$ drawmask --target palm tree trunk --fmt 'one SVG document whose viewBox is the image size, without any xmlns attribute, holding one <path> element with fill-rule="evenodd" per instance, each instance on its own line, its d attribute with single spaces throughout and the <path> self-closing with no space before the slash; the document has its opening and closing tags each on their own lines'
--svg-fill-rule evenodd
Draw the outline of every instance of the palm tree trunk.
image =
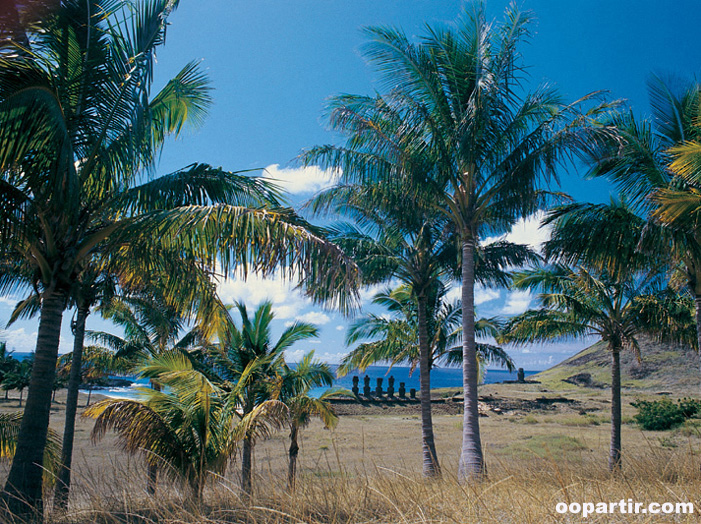
<svg viewBox="0 0 701 524">
<path fill-rule="evenodd" d="M 153 463 L 151 459 L 156 457 L 148 457 L 147 460 L 147 494 L 152 496 L 156 494 L 157 485 L 158 477 L 158 466 L 153 460 Z M 151 387 L 156 391 L 161 391 L 161 384 L 151 379 Z M 91 390 L 89 390 L 89 399 L 90 397 Z"/>
<path fill-rule="evenodd" d="M 298 426 L 293 422 L 291 425 L 289 454 L 288 473 L 288 488 L 291 493 L 295 488 L 297 458 L 299 450 L 298 441 Z"/>
<path fill-rule="evenodd" d="M 253 449 L 252 441 L 250 436 L 246 436 L 243 441 L 242 456 L 242 472 L 241 483 L 242 491 L 245 495 L 250 496 L 252 492 L 252 455 Z"/>
<path fill-rule="evenodd" d="M 695 318 L 697 330 L 697 350 L 700 356 L 701 354 L 701 294 L 695 294 Z"/>
<path fill-rule="evenodd" d="M 93 386 L 89 384 L 88 387 L 88 396 L 86 402 L 85 407 L 89 407 L 91 399 L 91 395 Z"/>
<path fill-rule="evenodd" d="M 459 464 L 458 477 L 461 483 L 471 478 L 479 478 L 484 475 L 485 469 L 480 436 L 478 402 L 478 378 L 479 372 L 477 363 L 474 324 L 474 261 L 475 239 L 470 236 L 464 236 L 462 251 L 462 319 L 463 353 L 463 379 L 464 401 L 463 434 L 461 454 Z"/>
<path fill-rule="evenodd" d="M 612 348 L 612 382 L 611 419 L 611 441 L 609 461 L 609 470 L 613 472 L 620 470 L 621 464 L 621 392 L 620 369 L 620 352 L 619 348 Z"/>
<path fill-rule="evenodd" d="M 51 397 L 54 381 L 62 317 L 65 306 L 65 294 L 55 291 L 52 285 L 42 296 L 40 317 L 34 363 L 32 369 L 28 396 L 19 431 L 16 451 L 2 496 L 2 502 L 12 514 L 27 521 L 35 520 L 41 521 L 43 514 L 43 504 L 42 481 L 44 471 L 42 466 L 50 415 Z"/>
<path fill-rule="evenodd" d="M 431 409 L 430 362 L 431 357 L 428 336 L 426 295 L 421 294 L 417 297 L 418 305 L 419 354 L 420 374 L 420 398 L 422 429 L 423 475 L 427 477 L 440 476 L 440 468 L 435 446 Z"/>
<path fill-rule="evenodd" d="M 20 395 L 19 402 L 19 408 L 22 408 L 23 398 L 23 389 L 20 389 L 19 391 Z"/>
<path fill-rule="evenodd" d="M 54 502 L 54 509 L 63 510 L 67 509 L 71 478 L 72 456 L 75 431 L 75 421 L 76 417 L 80 383 L 81 385 L 82 357 L 86 320 L 89 313 L 89 307 L 80 307 L 77 312 L 74 333 L 74 345 L 71 362 L 71 369 L 67 393 L 65 423 L 62 445 L 62 460 L 56 484 Z"/>
</svg>

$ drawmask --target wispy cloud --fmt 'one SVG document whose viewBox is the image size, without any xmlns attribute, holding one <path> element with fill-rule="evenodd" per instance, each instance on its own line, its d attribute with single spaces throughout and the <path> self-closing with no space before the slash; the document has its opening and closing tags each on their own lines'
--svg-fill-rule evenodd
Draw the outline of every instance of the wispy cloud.
<svg viewBox="0 0 701 524">
<path fill-rule="evenodd" d="M 292 194 L 313 193 L 332 186 L 338 178 L 336 171 L 330 170 L 324 170 L 316 166 L 312 166 L 297 168 L 280 168 L 279 164 L 273 164 L 265 168 L 263 176 Z"/>
</svg>

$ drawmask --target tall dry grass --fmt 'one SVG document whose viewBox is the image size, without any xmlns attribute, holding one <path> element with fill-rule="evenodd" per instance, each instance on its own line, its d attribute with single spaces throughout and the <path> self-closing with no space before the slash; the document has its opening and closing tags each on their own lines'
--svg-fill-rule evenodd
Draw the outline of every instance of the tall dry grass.
<svg viewBox="0 0 701 524">
<path fill-rule="evenodd" d="M 663 454 L 651 443 L 648 452 L 625 457 L 625 470 L 619 475 L 609 475 L 602 466 L 601 458 L 583 455 L 581 460 L 573 461 L 550 455 L 518 459 L 491 457 L 487 480 L 460 485 L 452 474 L 456 464 L 444 464 L 445 474 L 441 480 L 427 481 L 405 468 L 369 467 L 356 468 L 331 460 L 303 471 L 295 493 L 288 492 L 282 476 L 268 470 L 257 476 L 255 497 L 249 501 L 242 499 L 235 480 L 224 478 L 211 479 L 202 504 L 195 504 L 174 484 L 162 484 L 156 497 L 149 498 L 142 494 L 143 471 L 134 463 L 119 464 L 107 478 L 101 471 L 86 472 L 67 515 L 51 515 L 49 522 L 59 524 L 246 523 L 250 524 L 297 523 L 323 524 L 358 523 L 387 523 L 418 524 L 431 523 L 540 524 L 546 523 L 699 522 L 699 515 L 671 515 L 615 514 L 591 515 L 585 520 L 579 515 L 561 515 L 554 509 L 558 502 L 613 502 L 630 499 L 635 502 L 691 502 L 701 510 L 701 458 L 691 446 Z"/>
</svg>

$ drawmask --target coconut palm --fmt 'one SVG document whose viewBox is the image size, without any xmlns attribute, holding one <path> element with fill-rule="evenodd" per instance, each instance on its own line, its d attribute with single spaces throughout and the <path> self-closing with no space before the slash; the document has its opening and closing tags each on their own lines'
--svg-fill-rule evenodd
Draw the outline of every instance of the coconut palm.
<svg viewBox="0 0 701 524">
<path fill-rule="evenodd" d="M 363 339 L 374 339 L 370 341 L 361 343 L 345 357 L 338 369 L 338 374 L 345 374 L 355 369 L 364 370 L 369 366 L 379 362 L 388 362 L 392 365 L 409 364 L 414 371 L 417 367 L 419 358 L 417 328 L 416 302 L 408 286 L 404 285 L 377 293 L 373 299 L 373 303 L 384 307 L 393 315 L 389 318 L 383 315 L 368 314 L 354 322 L 349 329 L 345 340 L 348 345 Z M 462 349 L 460 345 L 461 313 L 459 302 L 450 303 L 445 300 L 446 289 L 442 288 L 436 295 L 435 300 L 429 303 L 428 316 L 430 320 L 428 328 L 429 333 L 430 369 L 441 362 L 445 365 L 460 365 L 462 360 Z M 486 343 L 478 343 L 477 348 L 481 371 L 488 362 L 505 367 L 511 371 L 515 369 L 513 361 L 502 348 Z M 501 324 L 497 319 L 481 318 L 475 322 L 476 330 L 479 336 L 497 339 L 501 336 Z"/>
<path fill-rule="evenodd" d="M 143 389 L 140 400 L 108 399 L 95 404 L 85 411 L 85 416 L 96 418 L 92 434 L 93 440 L 99 440 L 108 429 L 116 430 L 124 450 L 130 453 L 145 453 L 149 462 L 166 465 L 165 472 L 188 483 L 193 499 L 200 501 L 209 473 L 224 474 L 228 462 L 244 435 L 250 434 L 253 424 L 259 433 L 272 427 L 280 427 L 288 412 L 282 403 L 270 400 L 263 402 L 246 415 L 241 415 L 238 392 L 251 377 L 250 369 L 230 391 L 224 390 L 209 381 L 205 375 L 193 369 L 191 361 L 182 353 L 172 352 L 153 356 L 141 369 L 145 376 L 154 377 L 164 386 L 166 390 Z"/>
<path fill-rule="evenodd" d="M 144 362 L 159 355 L 173 353 L 179 353 L 189 359 L 189 351 L 207 342 L 203 336 L 204 330 L 200 324 L 185 332 L 186 320 L 178 306 L 170 302 L 163 288 L 150 287 L 148 294 L 127 296 L 112 296 L 110 300 L 101 304 L 99 310 L 104 318 L 109 319 L 124 331 L 124 337 L 107 332 L 97 331 L 87 331 L 87 337 L 102 346 L 90 351 L 96 358 L 95 366 L 88 360 L 88 369 L 92 368 L 99 377 L 103 369 L 112 369 L 124 372 L 140 372 L 145 378 L 149 378 L 153 389 L 160 391 L 163 387 L 157 375 L 147 376 L 147 370 L 143 369 Z M 158 466 L 156 461 L 148 461 L 147 493 L 155 495 L 158 476 Z"/>
<path fill-rule="evenodd" d="M 283 374 L 285 366 L 284 351 L 300 341 L 319 336 L 317 328 L 306 322 L 296 322 L 284 330 L 276 342 L 271 339 L 271 325 L 274 318 L 272 303 L 265 301 L 259 305 L 251 318 L 245 305 L 240 303 L 234 306 L 241 319 L 240 327 L 231 316 L 219 335 L 219 342 L 209 347 L 203 358 L 206 372 L 213 382 L 225 389 L 233 389 L 233 385 L 240 383 L 246 373 L 251 377 L 237 389 L 238 401 L 242 415 L 247 416 L 264 402 L 280 395 L 277 378 Z M 257 434 L 256 424 L 252 423 L 249 429 L 243 436 L 241 470 L 241 485 L 243 493 L 249 496 L 252 492 L 253 453 Z"/>
<path fill-rule="evenodd" d="M 528 311 L 510 320 L 507 330 L 506 340 L 518 343 L 597 336 L 605 343 L 611 354 L 611 438 L 609 458 L 609 470 L 615 471 L 621 468 L 621 390 L 620 351 L 631 349 L 639 359 L 638 337 L 643 333 L 666 340 L 678 340 L 680 333 L 686 333 L 684 339 L 688 341 L 688 327 L 692 320 L 690 308 L 691 303 L 687 301 L 687 308 L 679 308 L 673 317 L 668 306 L 670 290 L 660 291 L 650 280 L 638 275 L 624 280 L 612 278 L 610 274 L 580 267 L 574 269 L 558 265 L 550 268 L 539 268 L 518 273 L 514 279 L 514 286 L 518 289 L 539 290 L 538 300 L 542 308 Z M 662 323 L 650 322 L 663 317 L 667 320 Z M 680 296 L 674 299 L 684 301 Z"/>
<path fill-rule="evenodd" d="M 155 49 L 163 43 L 168 15 L 178 2 L 151 0 L 136 5 L 118 0 L 70 0 L 43 22 L 42 30 L 31 36 L 32 48 L 18 53 L 16 43 L 0 48 L 0 186 L 2 190 L 0 257 L 4 266 L 25 267 L 41 297 L 36 359 L 18 446 L 3 496 L 11 512 L 20 515 L 42 512 L 40 463 L 46 435 L 61 318 L 75 285 L 86 268 L 95 263 L 99 272 L 113 261 L 145 260 L 154 249 L 173 250 L 202 261 L 212 270 L 230 271 L 234 264 L 244 270 L 270 271 L 279 266 L 296 269 L 303 278 L 320 282 L 309 291 L 315 299 L 337 299 L 344 306 L 353 295 L 338 292 L 354 273 L 351 263 L 340 274 L 326 265 L 329 254 L 343 265 L 349 262 L 313 228 L 286 209 L 271 209 L 279 203 L 277 192 L 263 182 L 197 164 L 145 184 L 165 137 L 179 132 L 186 123 L 201 120 L 210 101 L 208 81 L 195 64 L 189 64 L 158 93 L 151 93 Z M 15 273 L 0 274 L 0 287 L 5 291 L 16 286 Z M 122 275 L 132 276 L 137 268 L 122 268 Z"/>
<path fill-rule="evenodd" d="M 313 417 L 319 417 L 326 428 L 330 429 L 336 426 L 338 419 L 329 400 L 344 395 L 352 395 L 349 391 L 342 388 L 329 388 L 317 396 L 310 396 L 310 392 L 313 387 L 332 386 L 334 376 L 328 365 L 314 359 L 314 351 L 309 351 L 293 368 L 285 364 L 282 369 L 282 373 L 278 378 L 278 397 L 289 409 L 290 444 L 288 452 L 288 487 L 290 491 L 294 491 L 296 480 L 296 468 L 299 451 L 298 437 L 302 429 L 310 423 Z"/>
<path fill-rule="evenodd" d="M 445 283 L 458 276 L 455 267 L 458 256 L 456 240 L 451 223 L 438 216 L 419 198 L 413 198 L 397 184 L 380 182 L 376 184 L 346 184 L 333 187 L 318 195 L 307 204 L 315 213 L 334 214 L 352 218 L 357 225 L 342 223 L 333 228 L 332 239 L 356 261 L 362 273 L 363 281 L 368 284 L 398 280 L 406 285 L 406 289 L 415 295 L 416 314 L 415 321 L 418 346 L 412 342 L 407 348 L 418 349 L 416 362 L 420 370 L 423 470 L 425 476 L 436 476 L 441 473 L 434 440 L 430 396 L 430 374 L 433 358 L 431 346 L 436 301 L 445 288 Z M 505 267 L 519 266 L 538 258 L 527 246 L 498 241 L 481 247 L 475 254 L 477 279 L 481 284 L 504 285 L 510 280 Z M 414 151 L 410 142 L 401 145 L 402 156 L 412 159 L 404 168 L 420 171 L 428 170 L 433 159 L 421 149 Z M 378 125 L 385 125 L 384 135 L 395 135 L 398 143 L 405 138 L 396 122 L 379 121 Z M 317 154 L 324 155 L 323 151 L 310 151 L 307 157 L 307 162 Z"/>
<path fill-rule="evenodd" d="M 517 274 L 513 284 L 519 289 L 540 289 L 541 310 L 527 312 L 511 321 L 507 338 L 520 342 L 592 335 L 598 335 L 607 344 L 612 356 L 612 428 L 609 467 L 612 471 L 621 467 L 621 433 L 620 350 L 631 349 L 639 356 L 637 338 L 641 333 L 676 342 L 689 342 L 690 310 L 683 307 L 669 307 L 677 300 L 685 301 L 674 291 L 662 287 L 668 267 L 668 255 L 658 250 L 640 251 L 640 240 L 646 227 L 645 221 L 636 215 L 625 201 L 614 200 L 609 204 L 576 203 L 555 208 L 546 215 L 545 223 L 553 225 L 550 239 L 544 245 L 545 257 L 560 264 L 548 269 L 537 269 Z"/>
<path fill-rule="evenodd" d="M 645 233 L 648 238 L 642 240 L 640 248 L 663 250 L 676 261 L 687 285 L 696 302 L 696 315 L 697 333 L 701 338 L 701 238 L 698 233 L 696 219 L 698 206 L 699 168 L 698 145 L 701 140 L 701 128 L 698 122 L 698 116 L 701 105 L 701 85 L 695 81 L 684 81 L 674 78 L 665 79 L 652 75 L 647 83 L 652 116 L 648 119 L 636 118 L 632 112 L 616 114 L 612 119 L 619 135 L 615 141 L 601 141 L 590 151 L 591 176 L 605 177 L 614 182 L 638 215 L 646 221 Z"/>
<path fill-rule="evenodd" d="M 21 409 L 23 400 L 23 392 L 28 386 L 29 388 L 33 364 L 33 359 L 26 359 L 17 362 L 17 365 L 4 376 L 2 382 L 2 388 L 7 391 L 12 390 L 16 390 L 20 392 L 19 405 Z"/>
<path fill-rule="evenodd" d="M 370 40 L 364 53 L 390 91 L 382 97 L 341 96 L 331 103 L 331 127 L 349 137 L 345 149 L 332 146 L 317 148 L 311 158 L 322 165 L 340 168 L 341 181 L 392 182 L 432 205 L 435 212 L 450 222 L 459 238 L 461 253 L 464 397 L 463 443 L 460 458 L 459 475 L 461 479 L 484 474 L 477 397 L 478 371 L 474 324 L 475 251 L 484 237 L 508 230 L 517 218 L 532 214 L 543 202 L 538 186 L 553 174 L 559 155 L 575 151 L 595 140 L 593 129 L 584 125 L 602 109 L 597 107 L 583 117 L 580 103 L 565 105 L 555 89 L 542 87 L 524 94 L 518 45 L 527 35 L 530 16 L 510 7 L 501 26 L 487 22 L 483 4 L 476 4 L 451 29 L 429 27 L 418 42 L 411 41 L 402 31 L 383 26 L 365 30 Z M 423 157 L 433 159 L 428 170 L 406 168 L 413 158 L 401 154 L 407 142 L 413 151 L 425 150 Z M 384 133 L 387 120 L 401 128 L 403 143 Z M 599 126 L 597 134 L 607 131 Z"/>
</svg>

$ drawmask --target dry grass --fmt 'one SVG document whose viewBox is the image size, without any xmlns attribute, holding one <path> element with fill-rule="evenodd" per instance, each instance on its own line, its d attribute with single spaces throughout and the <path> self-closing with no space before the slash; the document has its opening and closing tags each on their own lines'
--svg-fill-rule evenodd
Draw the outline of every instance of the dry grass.
<svg viewBox="0 0 701 524">
<path fill-rule="evenodd" d="M 461 416 L 440 415 L 435 418 L 436 443 L 445 474 L 441 480 L 427 481 L 420 477 L 420 421 L 416 415 L 399 415 L 344 416 L 334 433 L 315 423 L 302 435 L 298 489 L 291 495 L 285 485 L 287 435 L 283 432 L 256 446 L 256 492 L 252 501 L 241 500 L 238 488 L 238 464 L 233 463 L 225 477 L 211 480 L 202 505 L 193 504 L 178 485 L 162 481 L 157 497 L 150 498 L 144 493 L 145 473 L 142 459 L 124 456 L 108 438 L 98 447 L 87 440 L 91 422 L 80 420 L 74 476 L 75 483 L 68 515 L 50 515 L 51 524 L 269 523 L 492 523 L 507 524 L 584 522 L 580 515 L 559 515 L 554 508 L 558 502 L 616 502 L 626 498 L 638 502 L 692 502 L 701 509 L 701 434 L 696 420 L 671 432 L 643 432 L 631 424 L 623 427 L 624 467 L 621 476 L 610 476 L 605 469 L 609 435 L 606 396 L 582 389 L 565 394 L 576 402 L 531 413 L 514 411 L 481 418 L 483 441 L 489 472 L 487 480 L 460 485 L 455 478 L 462 423 Z M 698 515 L 632 515 L 616 514 L 588 516 L 586 523 L 639 522 L 698 522 Z M 493 386 L 482 391 L 508 399 L 534 398 L 550 393 L 530 386 Z M 522 423 L 530 416 L 537 423 Z M 623 412 L 633 412 L 628 404 Z"/>
</svg>

